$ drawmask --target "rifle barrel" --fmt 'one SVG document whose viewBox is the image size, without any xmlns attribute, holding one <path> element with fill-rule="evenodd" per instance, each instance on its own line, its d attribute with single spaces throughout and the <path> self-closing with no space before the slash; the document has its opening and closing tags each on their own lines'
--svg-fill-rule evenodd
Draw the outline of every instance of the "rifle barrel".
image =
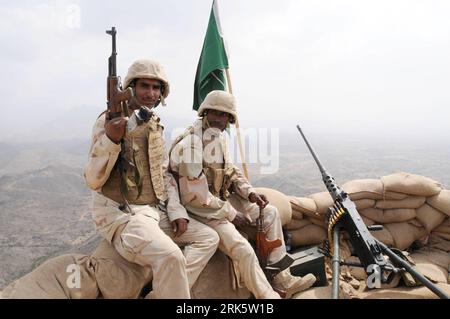
<svg viewBox="0 0 450 319">
<path fill-rule="evenodd" d="M 109 64 L 108 69 L 110 77 L 111 76 L 117 76 L 116 61 L 117 52 L 116 51 L 116 32 L 117 34 L 115 27 L 112 27 L 111 30 L 106 30 L 106 33 L 112 36 L 112 51 L 111 55 L 109 59 Z"/>
</svg>

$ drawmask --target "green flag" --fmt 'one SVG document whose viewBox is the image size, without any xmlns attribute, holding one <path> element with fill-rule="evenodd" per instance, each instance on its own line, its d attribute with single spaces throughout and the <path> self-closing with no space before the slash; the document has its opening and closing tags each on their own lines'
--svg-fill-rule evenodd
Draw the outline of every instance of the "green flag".
<svg viewBox="0 0 450 319">
<path fill-rule="evenodd" d="M 228 68 L 228 59 L 222 35 L 216 0 L 214 0 L 212 6 L 207 30 L 200 58 L 198 63 L 194 86 L 194 96 L 193 109 L 197 110 L 208 93 L 213 90 L 226 90 L 226 82 L 224 73 L 224 69 Z"/>
</svg>

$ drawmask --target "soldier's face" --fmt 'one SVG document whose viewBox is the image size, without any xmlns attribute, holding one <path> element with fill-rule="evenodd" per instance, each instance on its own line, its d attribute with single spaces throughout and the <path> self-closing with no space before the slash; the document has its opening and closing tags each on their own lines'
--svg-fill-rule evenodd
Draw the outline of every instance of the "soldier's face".
<svg viewBox="0 0 450 319">
<path fill-rule="evenodd" d="M 207 118 L 208 122 L 211 127 L 220 129 L 222 132 L 226 128 L 229 122 L 230 118 L 231 115 L 228 113 L 216 110 L 212 110 L 211 109 L 207 110 Z"/>
<path fill-rule="evenodd" d="M 154 106 L 160 97 L 161 95 L 161 83 L 159 80 L 151 79 L 138 79 L 135 84 L 135 91 L 136 97 L 135 95 L 137 101 L 140 105 L 144 105 L 150 108 Z"/>
</svg>

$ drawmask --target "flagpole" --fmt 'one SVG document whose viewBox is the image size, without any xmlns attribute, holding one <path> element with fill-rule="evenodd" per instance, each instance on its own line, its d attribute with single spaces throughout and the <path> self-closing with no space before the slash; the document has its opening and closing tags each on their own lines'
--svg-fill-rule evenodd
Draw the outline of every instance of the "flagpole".
<svg viewBox="0 0 450 319">
<path fill-rule="evenodd" d="M 241 156 L 242 165 L 245 177 L 249 180 L 247 165 L 245 160 L 245 156 L 243 147 L 241 139 L 240 128 L 238 118 L 236 118 L 236 123 L 235 123 L 238 141 L 238 143 L 240 151 L 240 158 Z M 230 73 L 228 67 L 224 70 L 226 71 L 226 75 L 228 86 L 228 90 L 230 94 L 233 94 L 232 84 L 231 82 Z"/>
</svg>

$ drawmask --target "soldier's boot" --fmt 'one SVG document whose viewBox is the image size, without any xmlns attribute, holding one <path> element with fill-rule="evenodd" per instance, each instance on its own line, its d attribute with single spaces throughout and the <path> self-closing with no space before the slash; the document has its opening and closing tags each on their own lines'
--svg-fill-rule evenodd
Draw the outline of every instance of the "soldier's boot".
<svg viewBox="0 0 450 319">
<path fill-rule="evenodd" d="M 272 283 L 274 290 L 284 292 L 283 298 L 288 299 L 292 297 L 292 295 L 305 290 L 311 287 L 316 281 L 316 277 L 310 273 L 302 277 L 298 276 L 293 276 L 290 272 L 289 268 L 276 275 L 273 280 Z"/>
</svg>

